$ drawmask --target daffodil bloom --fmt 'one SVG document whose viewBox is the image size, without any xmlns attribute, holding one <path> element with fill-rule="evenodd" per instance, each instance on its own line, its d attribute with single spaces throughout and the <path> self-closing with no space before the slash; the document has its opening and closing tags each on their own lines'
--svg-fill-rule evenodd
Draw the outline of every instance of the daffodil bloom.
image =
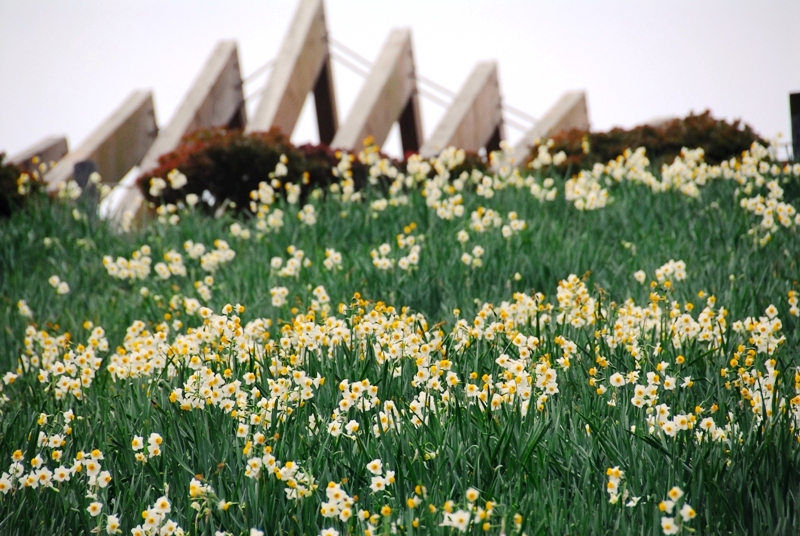
<svg viewBox="0 0 800 536">
<path fill-rule="evenodd" d="M 380 476 L 373 476 L 371 479 L 370 489 L 374 493 L 385 490 L 386 486 L 386 482 L 384 478 Z"/>
<path fill-rule="evenodd" d="M 680 526 L 676 524 L 673 517 L 661 517 L 661 526 L 664 534 L 667 535 L 677 534 L 680 530 Z"/>
<path fill-rule="evenodd" d="M 684 503 L 682 507 L 679 512 L 684 522 L 688 522 L 696 516 L 696 512 L 688 503 Z"/>
<path fill-rule="evenodd" d="M 451 513 L 445 511 L 444 518 L 440 526 L 447 526 L 455 528 L 461 532 L 466 532 L 470 522 L 470 512 L 463 510 L 458 510 Z"/>
<path fill-rule="evenodd" d="M 382 461 L 379 459 L 375 459 L 367 464 L 367 469 L 374 475 L 380 475 L 383 470 Z"/>
<path fill-rule="evenodd" d="M 96 502 L 89 503 L 91 504 L 87 507 L 87 511 L 89 512 L 92 517 L 96 517 L 102 512 L 103 504 L 95 501 Z"/>
<path fill-rule="evenodd" d="M 673 501 L 677 501 L 678 500 L 683 496 L 683 492 L 679 487 L 675 486 L 669 490 L 668 494 L 669 498 Z"/>
</svg>

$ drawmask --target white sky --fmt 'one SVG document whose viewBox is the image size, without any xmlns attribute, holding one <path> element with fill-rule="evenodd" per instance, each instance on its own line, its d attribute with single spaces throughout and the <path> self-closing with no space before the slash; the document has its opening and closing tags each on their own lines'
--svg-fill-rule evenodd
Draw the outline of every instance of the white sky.
<svg viewBox="0 0 800 536">
<path fill-rule="evenodd" d="M 637 124 L 656 116 L 681 115 L 710 108 L 714 117 L 741 118 L 767 138 L 782 132 L 786 142 L 790 136 L 788 93 L 800 90 L 800 1 L 680 0 L 595 1 L 587 0 L 536 1 L 416 0 L 390 1 L 326 0 L 326 15 L 331 36 L 373 61 L 392 27 L 411 27 L 418 73 L 457 91 L 478 60 L 497 59 L 504 102 L 539 117 L 567 89 L 586 89 L 593 130 Z M 166 124 L 219 39 L 237 39 L 244 77 L 276 55 L 296 6 L 295 0 L 0 0 L 0 150 L 13 154 L 49 135 L 65 134 L 74 148 L 137 87 L 154 90 L 158 124 Z M 334 75 L 341 123 L 347 116 L 363 80 L 335 62 Z M 313 106 L 304 112 L 293 136 L 293 141 L 317 141 Z M 424 132 L 431 133 L 444 109 L 422 98 Z M 390 154 L 400 152 L 396 135 L 384 147 Z M 258 90 L 265 76 L 246 86 L 246 95 Z M 521 133 L 507 126 L 506 135 L 513 143 Z"/>
</svg>

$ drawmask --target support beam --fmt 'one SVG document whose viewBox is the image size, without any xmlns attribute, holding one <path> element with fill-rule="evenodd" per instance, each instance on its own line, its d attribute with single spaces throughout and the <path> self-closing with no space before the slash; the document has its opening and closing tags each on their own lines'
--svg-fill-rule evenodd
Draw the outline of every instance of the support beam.
<svg viewBox="0 0 800 536">
<path fill-rule="evenodd" d="M 432 157 L 451 145 L 469 151 L 476 152 L 485 147 L 489 150 L 499 149 L 499 143 L 503 138 L 502 110 L 497 67 L 496 62 L 480 62 L 474 69 L 431 136 L 420 148 L 420 156 Z"/>
<path fill-rule="evenodd" d="M 48 168 L 57 162 L 67 154 L 68 150 L 67 138 L 63 136 L 52 136 L 42 140 L 9 158 L 9 161 L 16 166 L 22 171 L 31 174 L 35 172 L 39 173 L 39 166 L 43 163 Z M 32 161 L 38 157 L 38 164 Z"/>
<path fill-rule="evenodd" d="M 401 138 L 401 144 L 404 153 L 418 153 L 422 144 L 423 136 L 421 117 L 421 110 L 419 104 L 418 95 L 415 88 L 414 93 L 407 103 L 398 120 Z"/>
<path fill-rule="evenodd" d="M 363 146 L 363 140 L 371 135 L 378 146 L 382 146 L 388 136 L 393 124 L 399 122 L 404 152 L 410 151 L 418 152 L 422 136 L 422 132 L 411 37 L 411 31 L 407 29 L 394 29 L 384 45 L 355 102 L 355 106 L 331 143 L 332 147 L 352 152 L 359 151 Z"/>
<path fill-rule="evenodd" d="M 589 130 L 590 126 L 588 116 L 588 110 L 586 100 L 586 95 L 584 91 L 569 91 L 564 94 L 529 131 L 525 133 L 514 149 L 514 157 L 516 165 L 522 165 L 527 158 L 531 148 L 537 139 L 544 140 L 560 132 L 575 129 Z"/>
<path fill-rule="evenodd" d="M 237 45 L 235 41 L 221 41 L 217 45 L 181 103 L 168 125 L 162 129 L 158 136 L 139 164 L 141 171 L 146 172 L 156 167 L 160 156 L 177 148 L 182 138 L 193 131 L 204 128 L 217 127 L 243 128 L 246 123 L 246 116 Z M 101 206 L 101 212 L 107 217 L 122 218 L 125 212 L 138 213 L 144 198 L 135 186 L 135 177 L 131 173 L 118 186 L 119 192 L 114 192 Z"/>
<path fill-rule="evenodd" d="M 152 92 L 148 91 L 135 91 L 108 117 L 97 127 L 79 147 L 68 153 L 44 176 L 49 191 L 56 191 L 60 184 L 67 182 L 74 174 L 74 165 L 87 160 L 95 163 L 104 183 L 115 184 L 135 165 L 140 161 L 155 139 L 157 131 Z"/>
<path fill-rule="evenodd" d="M 247 127 L 247 132 L 266 131 L 275 126 L 287 136 L 291 136 L 309 92 L 314 91 L 320 139 L 322 143 L 330 144 L 338 127 L 338 117 L 332 75 L 323 0 L 301 0 L 285 38 L 254 115 Z"/>
<path fill-rule="evenodd" d="M 329 145 L 335 136 L 338 126 L 338 114 L 336 106 L 334 86 L 332 71 L 330 61 L 326 61 L 323 65 L 313 89 L 320 142 Z"/>
</svg>

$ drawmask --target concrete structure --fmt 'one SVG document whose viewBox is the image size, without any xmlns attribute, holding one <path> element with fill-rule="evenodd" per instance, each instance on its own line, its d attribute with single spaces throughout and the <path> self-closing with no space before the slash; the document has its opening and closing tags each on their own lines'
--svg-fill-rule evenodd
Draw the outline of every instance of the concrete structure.
<svg viewBox="0 0 800 536">
<path fill-rule="evenodd" d="M 522 165 L 529 153 L 530 149 L 537 139 L 546 139 L 562 131 L 573 129 L 590 129 L 585 91 L 569 91 L 564 94 L 530 130 L 525 133 L 514 149 L 514 156 L 516 165 Z"/>
<path fill-rule="evenodd" d="M 244 128 L 247 122 L 239 61 L 237 43 L 231 40 L 218 43 L 201 71 L 198 75 L 167 126 L 163 128 L 150 149 L 138 165 L 144 172 L 158 166 L 158 157 L 175 149 L 185 135 L 202 128 L 225 126 L 232 128 Z"/>
<path fill-rule="evenodd" d="M 499 144 L 503 137 L 502 109 L 496 62 L 482 62 L 476 66 L 431 136 L 420 148 L 420 156 L 431 158 L 450 145 L 469 151 L 477 152 L 484 147 L 489 151 L 499 149 Z"/>
<path fill-rule="evenodd" d="M 338 128 L 338 118 L 332 74 L 323 0 L 301 0 L 283 43 L 255 113 L 247 127 L 248 132 L 268 130 L 276 126 L 287 136 L 291 136 L 309 92 L 314 92 L 320 142 L 330 144 Z"/>
<path fill-rule="evenodd" d="M 170 122 L 160 133 L 137 167 L 145 172 L 157 167 L 159 156 L 174 150 L 185 135 L 199 129 L 220 126 L 235 128 L 243 128 L 246 123 L 246 116 L 237 45 L 235 41 L 221 41 L 217 45 L 181 103 Z M 136 174 L 128 174 L 101 206 L 101 211 L 106 217 L 121 218 L 127 210 L 137 215 L 144 197 L 135 185 Z"/>
<path fill-rule="evenodd" d="M 39 173 L 39 164 L 33 164 L 33 159 L 38 157 L 39 161 L 49 167 L 57 162 L 67 154 L 68 150 L 67 138 L 63 136 L 52 136 L 42 140 L 9 158 L 8 161 L 15 165 L 24 172 L 31 174 L 34 172 Z"/>
<path fill-rule="evenodd" d="M 88 160 L 94 162 L 104 182 L 110 184 L 116 183 L 135 165 L 140 161 L 155 139 L 157 130 L 152 93 L 148 91 L 135 91 L 107 118 L 97 127 L 79 147 L 68 153 L 44 176 L 49 191 L 55 191 L 59 185 L 68 181 L 74 175 L 74 166 L 80 162 Z"/>
<path fill-rule="evenodd" d="M 680 119 L 680 117 L 673 115 L 665 115 L 661 116 L 657 116 L 653 117 L 648 120 L 641 123 L 637 126 L 643 127 L 645 126 L 654 128 L 658 128 L 662 127 L 668 123 L 677 119 Z"/>
<path fill-rule="evenodd" d="M 157 130 L 151 92 L 136 92 L 77 149 L 69 153 L 44 177 L 53 189 L 75 175 L 86 181 L 92 169 L 97 169 L 106 183 L 115 184 L 113 191 L 101 204 L 100 213 L 119 222 L 127 214 L 138 215 L 144 199 L 135 181 L 139 176 L 156 168 L 160 157 L 176 149 L 184 136 L 198 129 L 214 127 L 245 128 L 247 132 L 265 131 L 275 127 L 290 137 L 309 94 L 313 91 L 321 142 L 352 153 L 361 150 L 365 138 L 371 136 L 378 146 L 384 144 L 395 122 L 399 123 L 403 150 L 431 158 L 450 145 L 472 152 L 498 150 L 504 135 L 503 114 L 497 65 L 494 61 L 477 64 L 428 140 L 423 143 L 420 107 L 410 29 L 393 29 L 374 64 L 349 51 L 361 63 L 371 67 L 352 111 L 340 130 L 332 74 L 330 49 L 323 0 L 299 0 L 299 5 L 277 57 L 270 63 L 272 71 L 253 117 L 248 123 L 236 41 L 219 41 L 166 128 Z M 532 129 L 525 134 L 513 151 L 517 163 L 523 163 L 533 142 L 569 128 L 589 128 L 585 92 L 578 91 L 565 94 Z M 66 151 L 66 139 L 47 139 L 12 159 L 20 165 L 38 155 L 43 161 L 58 160 Z M 800 126 L 800 95 L 792 95 L 792 114 Z"/>
<path fill-rule="evenodd" d="M 418 151 L 423 138 L 410 29 L 394 29 L 384 45 L 356 100 L 356 104 L 345 122 L 338 131 L 331 144 L 333 148 L 341 149 L 351 152 L 358 152 L 363 146 L 363 140 L 368 136 L 372 136 L 379 147 L 383 145 L 394 123 L 399 120 L 403 152 Z"/>
</svg>

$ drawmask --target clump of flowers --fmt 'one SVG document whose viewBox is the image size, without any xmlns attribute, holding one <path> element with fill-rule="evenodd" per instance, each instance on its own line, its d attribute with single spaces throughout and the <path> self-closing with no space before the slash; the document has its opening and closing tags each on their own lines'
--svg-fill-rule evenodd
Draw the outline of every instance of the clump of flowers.
<svg viewBox="0 0 800 536">
<path fill-rule="evenodd" d="M 420 259 L 421 247 L 420 243 L 425 239 L 424 235 L 415 236 L 409 234 L 416 229 L 416 224 L 412 222 L 404 228 L 404 233 L 397 235 L 397 245 L 400 250 L 409 249 L 408 253 L 397 260 L 397 266 L 404 271 L 410 271 L 417 267 Z"/>
<path fill-rule="evenodd" d="M 800 316 L 800 307 L 798 307 L 798 303 L 800 299 L 798 291 L 794 290 L 790 290 L 787 294 L 787 301 L 790 307 L 789 313 L 794 316 Z"/>
<path fill-rule="evenodd" d="M 606 489 L 609 494 L 609 502 L 614 505 L 618 502 L 620 495 L 620 484 L 624 476 L 624 472 L 617 466 L 615 467 L 609 468 L 605 471 L 608 478 Z"/>
<path fill-rule="evenodd" d="M 316 312 L 320 312 L 323 318 L 327 317 L 330 313 L 331 309 L 330 304 L 330 298 L 324 286 L 318 285 L 312 290 L 312 294 L 314 297 L 311 302 L 310 309 Z"/>
<path fill-rule="evenodd" d="M 342 257 L 341 253 L 332 248 L 326 248 L 325 253 L 325 258 L 323 261 L 323 265 L 326 269 L 330 271 L 337 270 L 342 270 Z"/>
<path fill-rule="evenodd" d="M 591 171 L 581 170 L 578 175 L 569 179 L 565 185 L 565 199 L 570 202 L 580 211 L 588 211 L 597 210 L 605 207 L 609 200 L 609 194 L 607 189 L 601 185 L 600 178 L 604 170 L 602 165 L 598 165 Z"/>
<path fill-rule="evenodd" d="M 660 512 L 667 514 L 661 517 L 661 526 L 664 534 L 668 535 L 677 534 L 684 529 L 692 531 L 687 525 L 696 515 L 695 511 L 684 498 L 684 493 L 679 487 L 675 486 L 667 492 L 668 498 L 660 502 L 658 506 Z M 677 511 L 677 516 L 672 515 L 674 511 Z"/>
<path fill-rule="evenodd" d="M 351 419 L 345 423 L 351 410 L 362 412 L 366 412 L 379 405 L 378 392 L 378 386 L 371 384 L 369 379 L 353 382 L 345 379 L 340 382 L 339 387 L 341 397 L 338 403 L 338 407 L 334 409 L 333 418 L 328 425 L 328 433 L 334 437 L 338 437 L 344 432 L 346 436 L 354 440 L 360 428 L 358 421 Z"/>
<path fill-rule="evenodd" d="M 208 483 L 202 481 L 202 475 L 196 475 L 191 481 L 189 487 L 189 497 L 191 500 L 190 506 L 197 512 L 196 516 L 196 520 L 201 517 L 209 517 L 215 508 L 219 511 L 224 512 L 228 510 L 232 505 L 237 504 L 219 498 L 212 486 Z"/>
<path fill-rule="evenodd" d="M 50 286 L 56 289 L 57 294 L 62 295 L 70 293 L 70 288 L 67 282 L 60 279 L 59 275 L 52 275 L 48 281 Z"/>
<path fill-rule="evenodd" d="M 389 253 L 391 253 L 391 244 L 385 243 L 380 245 L 377 249 L 372 249 L 370 253 L 373 265 L 380 270 L 389 270 L 393 268 L 395 263 L 395 260 L 388 257 Z"/>
<path fill-rule="evenodd" d="M 249 228 L 242 226 L 239 222 L 235 222 L 231 224 L 229 229 L 231 236 L 244 240 L 251 238 L 251 233 Z"/>
<path fill-rule="evenodd" d="M 503 225 L 501 232 L 504 238 L 510 238 L 526 228 L 526 223 L 524 220 L 520 219 L 516 211 L 513 211 L 508 213 L 508 224 Z"/>
<path fill-rule="evenodd" d="M 311 260 L 305 257 L 305 252 L 292 245 L 287 248 L 287 252 L 291 256 L 285 261 L 280 257 L 275 257 L 271 259 L 270 265 L 273 270 L 276 270 L 279 277 L 299 277 L 302 268 L 311 266 Z"/>
<path fill-rule="evenodd" d="M 171 503 L 168 497 L 165 495 L 157 499 L 152 506 L 142 512 L 143 523 L 133 528 L 131 532 L 133 536 L 169 536 L 174 535 L 179 536 L 183 536 L 184 530 L 174 521 L 166 516 L 172 512 Z"/>
<path fill-rule="evenodd" d="M 91 330 L 86 344 L 80 344 L 68 349 L 69 333 L 54 339 L 45 330 L 37 331 L 32 325 L 27 328 L 26 347 L 27 355 L 23 361 L 23 369 L 27 370 L 31 367 L 40 367 L 37 374 L 38 381 L 45 385 L 45 391 L 52 391 L 56 399 L 61 400 L 70 394 L 79 399 L 83 397 L 83 390 L 91 386 L 103 360 L 97 353 L 108 351 L 108 342 L 105 336 L 105 330 L 100 326 L 94 326 L 90 321 L 84 322 L 84 329 Z"/>
<path fill-rule="evenodd" d="M 181 254 L 174 250 L 168 250 L 163 256 L 165 262 L 160 262 L 156 264 L 154 268 L 158 276 L 163 280 L 169 279 L 172 276 L 176 276 L 185 277 L 187 273 L 186 267 L 183 263 L 183 258 Z"/>
<path fill-rule="evenodd" d="M 482 258 L 485 252 L 483 247 L 479 245 L 475 245 L 470 252 L 466 252 L 462 253 L 461 258 L 461 262 L 466 265 L 475 268 L 480 268 L 483 264 L 483 260 Z"/>
<path fill-rule="evenodd" d="M 526 179 L 526 183 L 529 183 L 530 194 L 541 202 L 551 201 L 555 200 L 558 194 L 558 188 L 556 187 L 554 179 L 550 177 L 545 178 L 540 184 L 532 175 Z"/>
<path fill-rule="evenodd" d="M 107 255 L 103 257 L 103 265 L 106 269 L 109 276 L 122 280 L 130 279 L 135 280 L 137 279 L 142 280 L 146 279 L 150 273 L 152 260 L 150 256 L 151 250 L 149 245 L 144 245 L 137 250 L 133 252 L 130 259 L 119 257 L 115 260 L 112 256 Z"/>
<path fill-rule="evenodd" d="M 383 462 L 379 459 L 375 459 L 367 464 L 366 468 L 372 475 L 370 485 L 371 493 L 376 493 L 386 491 L 387 486 L 394 484 L 395 480 L 395 472 L 390 470 L 384 470 Z"/>
<path fill-rule="evenodd" d="M 491 518 L 495 512 L 495 504 L 491 501 L 486 501 L 482 507 L 476 504 L 480 497 L 480 491 L 473 487 L 466 489 L 465 496 L 466 504 L 461 503 L 462 508 L 456 509 L 456 503 L 451 500 L 446 501 L 443 507 L 443 519 L 439 526 L 453 528 L 463 533 L 468 531 L 471 526 L 478 527 L 485 532 L 489 531 L 492 527 Z M 521 516 L 517 515 L 514 518 L 515 524 L 520 525 L 522 520 Z"/>
<path fill-rule="evenodd" d="M 483 233 L 493 228 L 500 228 L 503 224 L 503 218 L 498 212 L 490 208 L 479 207 L 471 213 L 469 225 L 470 229 L 478 233 Z"/>
<path fill-rule="evenodd" d="M 531 161 L 528 165 L 531 168 L 535 170 L 539 170 L 551 165 L 560 166 L 566 159 L 566 154 L 564 151 L 560 151 L 554 155 L 550 155 L 550 150 L 554 145 L 554 139 L 549 139 L 543 144 L 538 143 L 542 140 L 536 140 L 534 145 L 538 145 L 536 156 Z"/>
<path fill-rule="evenodd" d="M 272 302 L 273 307 L 281 307 L 285 306 L 287 302 L 287 298 L 289 291 L 287 287 L 277 286 L 270 288 L 270 294 L 272 298 Z"/>
<path fill-rule="evenodd" d="M 59 199 L 75 200 L 79 198 L 83 192 L 82 188 L 81 188 L 73 178 L 69 180 L 58 184 L 58 190 L 57 195 Z"/>
<path fill-rule="evenodd" d="M 316 224 L 317 220 L 317 215 L 316 210 L 314 206 L 310 204 L 305 204 L 302 208 L 297 215 L 298 219 L 305 225 L 312 226 Z"/>
<path fill-rule="evenodd" d="M 149 435 L 147 442 L 148 444 L 146 454 L 143 450 L 144 446 L 144 440 L 142 436 L 135 435 L 131 442 L 131 446 L 137 460 L 138 461 L 143 463 L 162 454 L 163 437 L 159 434 L 154 432 Z"/>
<path fill-rule="evenodd" d="M 27 300 L 18 300 L 17 305 L 18 311 L 21 316 L 29 319 L 33 319 L 33 313 L 26 301 Z"/>
<path fill-rule="evenodd" d="M 596 306 L 596 300 L 590 295 L 584 282 L 572 273 L 566 280 L 561 280 L 558 285 L 557 296 L 560 312 L 556 319 L 560 323 L 567 323 L 577 328 L 593 323 Z"/>
<path fill-rule="evenodd" d="M 229 244 L 224 239 L 216 239 L 213 244 L 215 249 L 201 255 L 200 259 L 201 263 L 201 267 L 203 270 L 212 274 L 217 271 L 222 264 L 232 261 L 236 254 L 234 250 L 230 248 Z"/>
<path fill-rule="evenodd" d="M 670 261 L 658 268 L 655 272 L 656 279 L 659 283 L 663 283 L 673 277 L 677 281 L 682 281 L 686 279 L 686 266 L 685 262 L 681 260 L 677 261 L 670 259 Z"/>
<path fill-rule="evenodd" d="M 327 501 L 322 502 L 320 509 L 321 515 L 326 518 L 338 517 L 342 522 L 346 522 L 353 516 L 353 511 L 354 499 L 348 495 L 339 483 L 331 481 L 327 484 L 326 493 Z"/>
</svg>

